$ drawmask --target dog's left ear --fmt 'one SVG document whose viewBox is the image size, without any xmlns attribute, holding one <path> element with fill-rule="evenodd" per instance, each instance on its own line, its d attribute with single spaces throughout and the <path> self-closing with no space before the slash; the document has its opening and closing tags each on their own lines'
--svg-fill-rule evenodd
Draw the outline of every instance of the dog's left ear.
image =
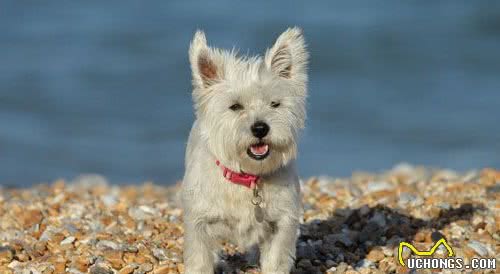
<svg viewBox="0 0 500 274">
<path fill-rule="evenodd" d="M 307 64 L 309 55 L 307 51 L 301 28 L 295 27 L 288 29 L 280 35 L 271 49 L 267 50 L 265 57 L 265 63 L 268 68 L 282 78 L 295 80 L 305 82 L 307 81 Z"/>
</svg>

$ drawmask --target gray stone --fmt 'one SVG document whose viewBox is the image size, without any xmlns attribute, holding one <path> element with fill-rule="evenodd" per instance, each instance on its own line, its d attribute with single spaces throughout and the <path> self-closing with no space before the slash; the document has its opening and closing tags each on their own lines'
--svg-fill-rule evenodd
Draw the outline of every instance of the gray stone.
<svg viewBox="0 0 500 274">
<path fill-rule="evenodd" d="M 468 247 L 469 247 L 474 250 L 477 254 L 483 257 L 487 256 L 488 254 L 488 248 L 483 244 L 477 241 L 473 240 L 468 243 Z"/>
<path fill-rule="evenodd" d="M 154 257 L 160 261 L 163 261 L 167 260 L 167 257 L 164 250 L 159 248 L 153 248 L 152 251 Z"/>
<path fill-rule="evenodd" d="M 119 249 L 119 245 L 117 243 L 107 240 L 100 240 L 96 245 L 97 248 L 102 250 L 106 249 L 110 249 L 117 250 Z"/>
<path fill-rule="evenodd" d="M 367 259 L 362 259 L 364 260 L 359 261 L 356 266 L 358 268 L 369 268 L 375 265 L 374 262 L 371 261 Z"/>
<path fill-rule="evenodd" d="M 92 274 L 113 274 L 113 270 L 105 268 L 101 266 L 94 266 L 90 268 L 89 273 Z"/>
<path fill-rule="evenodd" d="M 92 274 L 113 274 L 113 271 L 109 269 L 99 266 L 94 266 L 90 268 L 89 273 Z"/>
</svg>

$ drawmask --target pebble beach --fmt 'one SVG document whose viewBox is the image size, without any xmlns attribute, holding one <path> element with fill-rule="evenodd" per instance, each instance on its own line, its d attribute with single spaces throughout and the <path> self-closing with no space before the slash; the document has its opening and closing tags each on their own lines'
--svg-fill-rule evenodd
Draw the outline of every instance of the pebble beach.
<svg viewBox="0 0 500 274">
<path fill-rule="evenodd" d="M 377 173 L 357 172 L 348 178 L 318 177 L 302 179 L 304 211 L 297 248 L 297 259 L 292 273 L 409 273 L 409 269 L 398 264 L 398 244 L 403 241 L 411 242 L 418 250 L 429 250 L 439 238 L 445 238 L 457 257 L 462 257 L 467 264 L 472 258 L 497 258 L 497 270 L 478 270 L 473 273 L 499 273 L 500 243 L 500 170 L 486 168 L 462 172 L 400 164 L 388 171 Z M 69 181 L 59 180 L 26 188 L 0 188 L 0 274 L 20 273 L 25 274 L 73 273 L 112 274 L 183 273 L 182 251 L 183 239 L 182 214 L 178 196 L 180 183 L 169 187 L 146 183 L 139 185 L 111 185 L 102 176 L 88 175 Z M 258 267 L 228 242 L 224 247 L 218 269 L 219 273 L 260 273 Z M 411 273 L 466 273 L 460 270 L 418 270 Z M 447 257 L 446 249 L 440 247 L 434 257 Z M 404 259 L 414 255 L 406 248 L 403 253 Z"/>
</svg>

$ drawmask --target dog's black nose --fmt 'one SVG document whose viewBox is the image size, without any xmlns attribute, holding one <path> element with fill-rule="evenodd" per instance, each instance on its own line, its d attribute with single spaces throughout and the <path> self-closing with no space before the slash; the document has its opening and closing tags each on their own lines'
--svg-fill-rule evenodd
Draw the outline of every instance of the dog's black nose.
<svg viewBox="0 0 500 274">
<path fill-rule="evenodd" d="M 269 128 L 268 124 L 265 123 L 261 121 L 257 121 L 251 126 L 251 130 L 253 135 L 258 138 L 262 138 L 266 136 L 268 133 L 270 128 Z"/>
</svg>

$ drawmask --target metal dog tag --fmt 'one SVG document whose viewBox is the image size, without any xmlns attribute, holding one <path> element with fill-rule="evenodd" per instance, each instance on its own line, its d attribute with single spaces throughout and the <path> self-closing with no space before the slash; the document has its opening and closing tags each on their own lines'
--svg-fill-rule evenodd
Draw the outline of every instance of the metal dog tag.
<svg viewBox="0 0 500 274">
<path fill-rule="evenodd" d="M 262 202 L 262 198 L 259 194 L 257 187 L 256 186 L 253 190 L 253 194 L 252 203 L 254 206 L 254 212 L 257 222 L 261 223 L 264 219 L 264 213 L 260 205 Z"/>
<path fill-rule="evenodd" d="M 259 221 L 259 223 L 263 222 L 264 218 L 264 214 L 262 209 L 259 205 L 255 205 L 254 210 L 255 217 L 258 223 Z"/>
</svg>

